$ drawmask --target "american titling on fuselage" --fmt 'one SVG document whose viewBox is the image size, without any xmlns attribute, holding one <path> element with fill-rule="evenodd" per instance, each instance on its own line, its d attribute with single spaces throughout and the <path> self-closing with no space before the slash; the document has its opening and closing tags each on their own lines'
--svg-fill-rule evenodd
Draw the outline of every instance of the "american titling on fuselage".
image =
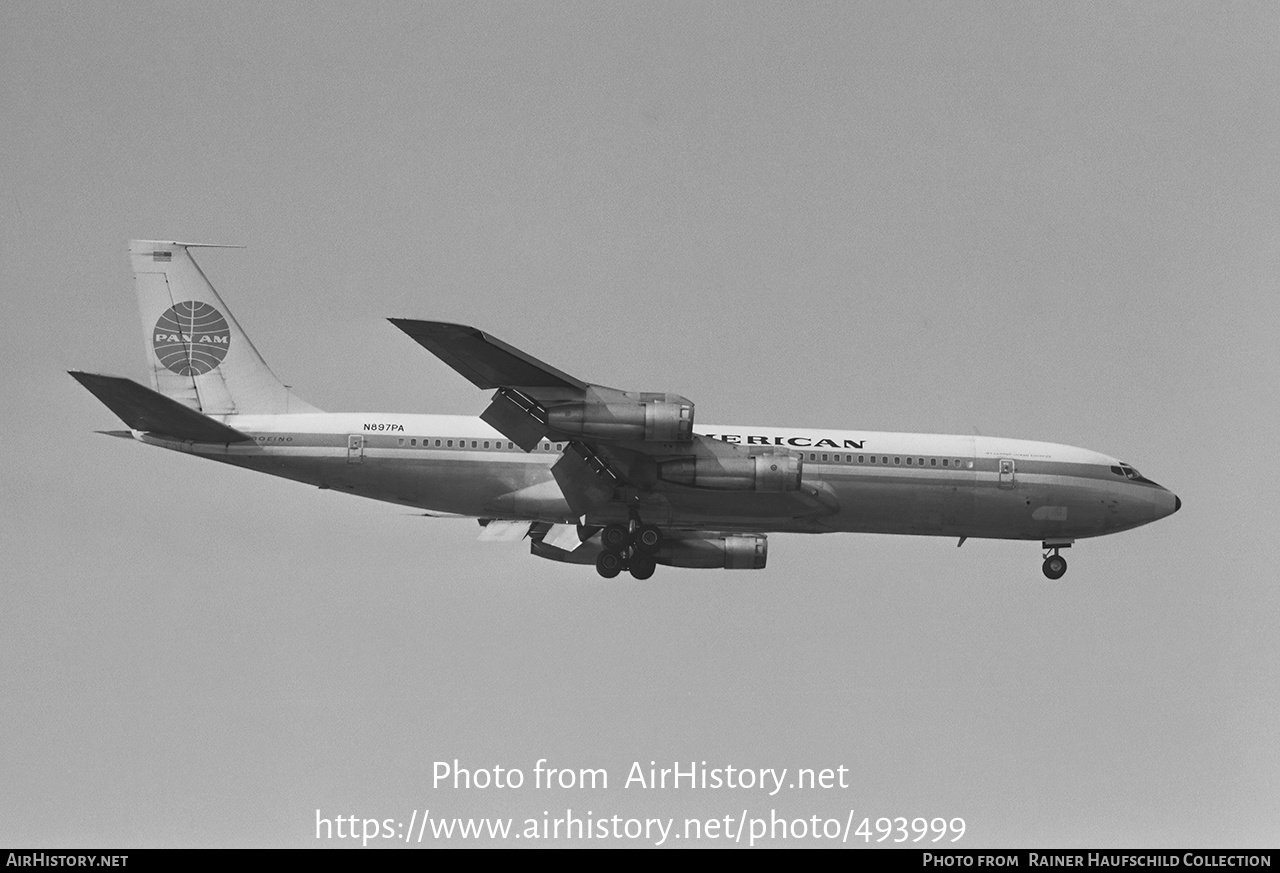
<svg viewBox="0 0 1280 873">
<path fill-rule="evenodd" d="M 626 570 L 639 579 L 651 575 L 656 565 L 752 569 L 765 566 L 769 532 L 868 532 L 1041 541 L 1046 575 L 1058 579 L 1067 569 L 1059 550 L 1080 539 L 1127 530 L 1170 515 L 1181 507 L 1179 498 L 1112 456 L 1060 444 L 975 436 L 695 425 L 694 404 L 679 395 L 622 391 L 581 381 L 473 327 L 397 318 L 391 322 L 478 387 L 496 392 L 481 417 L 376 413 L 325 413 L 299 398 L 272 373 L 190 254 L 192 243 L 132 241 L 130 256 L 141 313 L 152 388 L 120 377 L 71 372 L 130 427 L 119 436 L 331 489 L 422 509 L 428 514 L 479 518 L 484 539 L 530 539 L 534 555 L 568 563 L 593 564 L 606 578 Z"/>
</svg>

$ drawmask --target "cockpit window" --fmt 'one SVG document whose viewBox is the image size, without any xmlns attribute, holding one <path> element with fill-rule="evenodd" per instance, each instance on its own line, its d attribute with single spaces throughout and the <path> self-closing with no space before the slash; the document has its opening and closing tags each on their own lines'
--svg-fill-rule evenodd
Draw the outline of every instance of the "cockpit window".
<svg viewBox="0 0 1280 873">
<path fill-rule="evenodd" d="M 1144 478 L 1136 469 L 1129 465 L 1124 463 L 1121 463 L 1120 467 L 1126 477 L 1132 480 L 1141 480 Z"/>
<path fill-rule="evenodd" d="M 1123 470 L 1118 466 L 1110 466 L 1110 471 L 1116 475 L 1121 476 L 1125 475 Z"/>
</svg>

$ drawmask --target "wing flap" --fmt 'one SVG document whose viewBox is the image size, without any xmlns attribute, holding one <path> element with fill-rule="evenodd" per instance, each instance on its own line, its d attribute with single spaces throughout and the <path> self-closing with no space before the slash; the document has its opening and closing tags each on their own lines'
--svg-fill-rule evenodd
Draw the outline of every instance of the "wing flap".
<svg viewBox="0 0 1280 873">
<path fill-rule="evenodd" d="M 619 481 L 616 475 L 584 445 L 572 441 L 567 446 L 560 459 L 553 465 L 551 472 L 573 514 L 579 518 L 607 503 L 613 499 Z"/>
<path fill-rule="evenodd" d="M 481 415 L 481 419 L 517 444 L 524 452 L 532 451 L 548 432 L 545 410 L 535 401 L 520 392 L 503 387 L 494 395 L 492 403 Z"/>
<path fill-rule="evenodd" d="M 581 547 L 583 543 L 578 526 L 574 524 L 558 524 L 551 527 L 542 539 L 544 543 L 567 552 L 572 552 Z"/>
<path fill-rule="evenodd" d="M 482 541 L 497 541 L 502 542 L 522 540 L 529 532 L 531 524 L 529 521 L 501 520 L 495 519 L 489 521 L 482 529 L 478 539 Z"/>
</svg>

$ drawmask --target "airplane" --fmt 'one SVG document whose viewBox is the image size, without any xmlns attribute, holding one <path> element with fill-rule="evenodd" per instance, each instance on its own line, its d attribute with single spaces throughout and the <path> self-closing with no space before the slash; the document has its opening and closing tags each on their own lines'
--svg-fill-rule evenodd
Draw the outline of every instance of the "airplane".
<svg viewBox="0 0 1280 873">
<path fill-rule="evenodd" d="M 1060 552 L 1082 539 L 1128 530 L 1171 515 L 1182 507 L 1179 497 L 1112 456 L 1068 445 L 993 437 L 736 425 L 695 425 L 695 404 L 676 394 L 623 391 L 582 381 L 472 326 L 392 317 L 392 324 L 482 390 L 495 392 L 480 417 L 390 413 L 325 413 L 300 398 L 273 374 L 192 256 L 193 243 L 136 239 L 128 244 L 152 387 L 118 376 L 68 371 L 129 427 L 108 434 L 329 489 L 415 508 L 430 516 L 478 518 L 482 540 L 529 540 L 532 554 L 549 560 L 594 566 L 602 577 L 650 578 L 658 564 L 687 568 L 760 569 L 766 565 L 769 534 L 851 532 L 919 535 L 1040 541 L 1045 577 L 1060 580 L 1068 567 Z"/>
</svg>

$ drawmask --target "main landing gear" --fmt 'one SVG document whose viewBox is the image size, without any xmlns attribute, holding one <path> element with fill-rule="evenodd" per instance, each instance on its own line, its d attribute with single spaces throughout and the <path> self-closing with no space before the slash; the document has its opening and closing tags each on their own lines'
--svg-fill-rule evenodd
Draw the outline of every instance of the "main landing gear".
<svg viewBox="0 0 1280 873">
<path fill-rule="evenodd" d="M 654 526 L 639 524 L 637 519 L 628 524 L 615 524 L 605 527 L 601 533 L 602 550 L 596 560 L 596 570 L 603 578 L 614 578 L 625 569 L 635 578 L 641 580 L 651 578 L 656 568 L 655 554 L 662 542 L 662 531 Z"/>
<path fill-rule="evenodd" d="M 1060 548 L 1067 548 L 1071 547 L 1071 542 L 1059 543 L 1044 542 L 1042 547 L 1046 550 L 1042 567 L 1043 574 L 1050 580 L 1058 580 L 1067 572 L 1067 561 L 1059 554 Z"/>
</svg>

